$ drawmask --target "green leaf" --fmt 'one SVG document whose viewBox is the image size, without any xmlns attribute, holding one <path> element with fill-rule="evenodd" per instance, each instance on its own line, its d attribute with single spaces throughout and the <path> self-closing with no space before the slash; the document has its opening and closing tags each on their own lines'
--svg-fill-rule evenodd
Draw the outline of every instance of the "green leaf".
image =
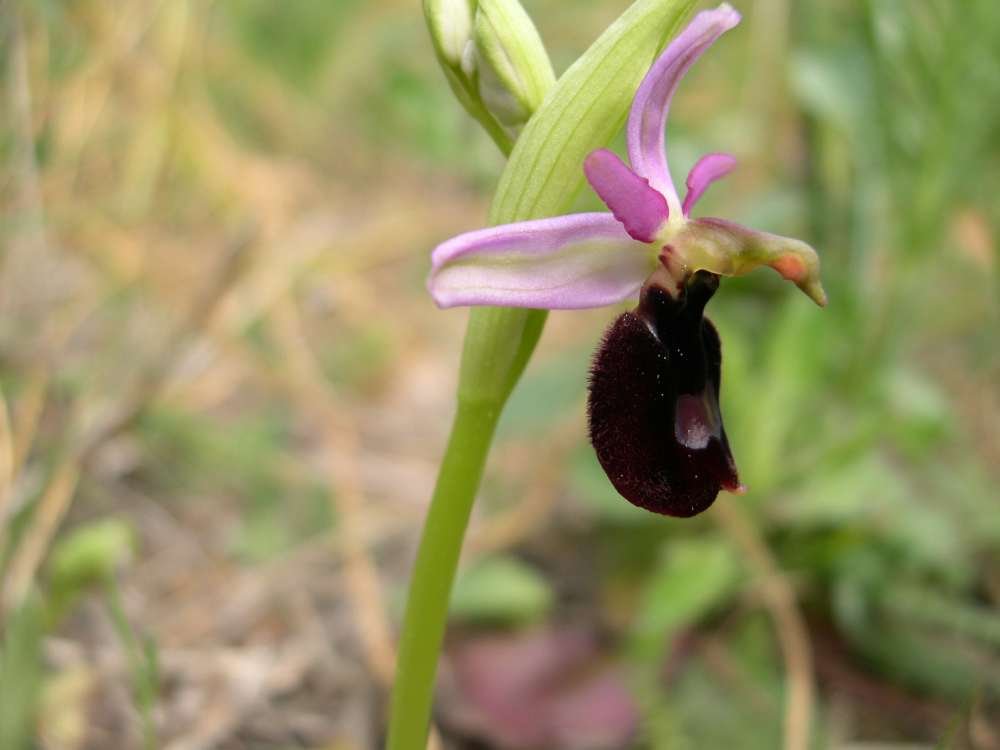
<svg viewBox="0 0 1000 750">
<path fill-rule="evenodd" d="M 29 747 L 34 733 L 34 725 L 39 703 L 43 673 L 42 652 L 42 639 L 45 633 L 43 605 L 37 596 L 32 595 L 21 606 L 10 613 L 6 619 L 0 651 L 0 746 L 6 750 L 22 750 Z"/>
<path fill-rule="evenodd" d="M 542 618 L 551 608 L 553 596 L 544 578 L 531 567 L 511 557 L 490 557 L 461 573 L 454 589 L 449 612 L 453 618 L 474 622 L 517 624 L 536 621 Z"/>
<path fill-rule="evenodd" d="M 672 540 L 666 548 L 662 561 L 646 585 L 633 635 L 635 647 L 639 655 L 658 656 L 663 644 L 677 631 L 695 624 L 730 595 L 738 580 L 739 568 L 730 548 L 717 539 Z"/>
<path fill-rule="evenodd" d="M 644 725 L 652 740 L 652 747 L 687 747 L 682 719 L 663 693 L 660 682 L 665 653 L 680 630 L 694 625 L 729 598 L 739 578 L 739 567 L 731 549 L 716 537 L 671 541 L 666 543 L 661 561 L 646 584 L 630 643 L 631 660 L 637 668 L 635 677 L 638 690 L 646 696 L 643 702 Z"/>
<path fill-rule="evenodd" d="M 48 586 L 46 614 L 50 627 L 59 623 L 78 599 L 92 587 L 103 587 L 113 580 L 115 572 L 127 564 L 135 551 L 136 539 L 132 526 L 120 519 L 110 518 L 80 526 L 58 541 L 51 554 L 47 565 L 48 575 Z"/>
<path fill-rule="evenodd" d="M 517 0 L 480 0 L 475 13 L 474 36 L 478 62 L 479 90 L 485 105 L 503 124 L 516 127 L 525 121 L 531 113 L 535 112 L 555 83 L 555 75 L 543 43 L 530 17 Z"/>
<path fill-rule="evenodd" d="M 106 519 L 79 527 L 58 542 L 53 550 L 49 564 L 52 588 L 65 592 L 106 582 L 118 567 L 126 563 L 134 550 L 135 540 L 132 528 L 124 521 L 117 519 Z"/>
</svg>

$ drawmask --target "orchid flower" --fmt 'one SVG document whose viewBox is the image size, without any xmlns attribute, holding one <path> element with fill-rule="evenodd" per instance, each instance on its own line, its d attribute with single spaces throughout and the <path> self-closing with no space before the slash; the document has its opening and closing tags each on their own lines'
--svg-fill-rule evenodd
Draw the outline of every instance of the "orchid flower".
<svg viewBox="0 0 1000 750">
<path fill-rule="evenodd" d="M 629 165 L 607 148 L 591 152 L 582 165 L 586 178 L 610 212 L 582 213 L 497 226 L 460 235 L 434 248 L 428 289 L 439 307 L 479 305 L 556 309 L 576 309 L 611 305 L 639 295 L 637 308 L 618 317 L 606 334 L 592 365 L 588 409 L 591 441 L 612 484 L 628 501 L 657 513 L 688 517 L 709 508 L 720 490 L 742 491 L 719 409 L 721 347 L 715 327 L 702 315 L 722 276 L 738 276 L 767 264 L 822 306 L 827 300 L 819 280 L 819 257 L 808 244 L 715 218 L 691 218 L 691 211 L 710 184 L 732 172 L 737 160 L 725 153 L 711 153 L 699 159 L 687 176 L 685 199 L 681 202 L 668 170 L 664 132 L 671 99 L 684 73 L 722 34 L 739 23 L 741 15 L 726 3 L 716 9 L 699 13 L 653 64 L 635 94 L 626 126 Z"/>
</svg>

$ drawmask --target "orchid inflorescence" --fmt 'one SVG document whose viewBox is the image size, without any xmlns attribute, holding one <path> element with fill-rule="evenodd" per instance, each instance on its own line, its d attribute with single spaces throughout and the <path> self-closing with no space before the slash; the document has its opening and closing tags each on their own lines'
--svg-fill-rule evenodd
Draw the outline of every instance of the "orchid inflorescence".
<svg viewBox="0 0 1000 750">
<path fill-rule="evenodd" d="M 652 65 L 634 96 L 626 127 L 629 165 L 607 148 L 591 152 L 582 165 L 586 178 L 610 212 L 581 213 L 506 224 L 459 235 L 434 249 L 428 287 L 438 306 L 494 306 L 551 309 L 577 309 L 611 305 L 639 295 L 636 308 L 619 316 L 607 331 L 592 365 L 588 406 L 590 438 L 612 485 L 630 502 L 657 513 L 688 517 L 709 508 L 720 490 L 742 491 L 719 411 L 721 348 L 717 332 L 702 312 L 724 276 L 740 276 L 763 264 L 771 267 L 822 306 L 827 300 L 819 279 L 819 257 L 808 244 L 716 218 L 691 218 L 691 210 L 710 184 L 731 172 L 737 162 L 730 154 L 712 153 L 700 158 L 686 177 L 686 196 L 681 203 L 667 167 L 664 132 L 671 99 L 684 73 L 722 34 L 740 22 L 739 13 L 727 4 L 699 14 Z"/>
</svg>

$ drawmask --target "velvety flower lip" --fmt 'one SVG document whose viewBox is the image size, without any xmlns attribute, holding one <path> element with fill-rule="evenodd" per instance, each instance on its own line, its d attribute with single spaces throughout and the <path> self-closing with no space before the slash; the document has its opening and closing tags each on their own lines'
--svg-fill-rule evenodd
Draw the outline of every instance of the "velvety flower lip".
<svg viewBox="0 0 1000 750">
<path fill-rule="evenodd" d="M 686 71 L 724 32 L 738 24 L 741 16 L 725 3 L 717 9 L 700 12 L 654 63 L 636 92 L 626 128 L 630 166 L 606 148 L 591 153 L 582 165 L 589 182 L 611 213 L 580 214 L 504 225 L 466 233 L 440 245 L 433 253 L 428 288 L 438 306 L 485 305 L 557 309 L 571 309 L 609 305 L 634 296 L 665 254 L 671 259 L 668 269 L 680 279 L 700 269 L 723 275 L 739 275 L 766 264 L 793 281 L 820 305 L 826 302 L 819 280 L 819 261 L 814 250 L 804 243 L 718 220 L 690 219 L 690 211 L 711 183 L 727 175 L 737 163 L 729 154 L 711 153 L 701 158 L 686 177 L 687 195 L 681 204 L 669 172 L 664 144 L 664 130 L 673 94 Z"/>
<path fill-rule="evenodd" d="M 621 314 L 607 330 L 591 366 L 588 406 L 588 431 L 600 464 L 617 491 L 631 503 L 656 513 L 681 517 L 693 516 L 709 507 L 721 489 L 738 493 L 743 491 L 725 432 L 717 398 L 721 385 L 721 347 L 716 329 L 703 315 L 704 308 L 718 286 L 719 276 L 703 271 L 697 273 L 674 295 L 655 281 L 644 286 L 637 309 Z"/>
</svg>

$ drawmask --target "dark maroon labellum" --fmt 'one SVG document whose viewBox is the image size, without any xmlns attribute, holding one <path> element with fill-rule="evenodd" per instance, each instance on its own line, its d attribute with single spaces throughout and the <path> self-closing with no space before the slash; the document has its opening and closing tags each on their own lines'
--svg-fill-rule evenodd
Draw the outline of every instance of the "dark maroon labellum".
<svg viewBox="0 0 1000 750">
<path fill-rule="evenodd" d="M 713 324 L 703 317 L 704 307 L 719 285 L 718 275 L 698 271 L 675 295 L 655 283 L 646 283 L 636 310 L 621 315 L 608 330 L 592 364 L 588 405 L 590 438 L 600 462 L 617 491 L 635 505 L 660 514 L 683 517 L 692 516 L 709 508 L 721 489 L 737 490 L 740 485 L 719 410 L 721 344 Z"/>
</svg>

